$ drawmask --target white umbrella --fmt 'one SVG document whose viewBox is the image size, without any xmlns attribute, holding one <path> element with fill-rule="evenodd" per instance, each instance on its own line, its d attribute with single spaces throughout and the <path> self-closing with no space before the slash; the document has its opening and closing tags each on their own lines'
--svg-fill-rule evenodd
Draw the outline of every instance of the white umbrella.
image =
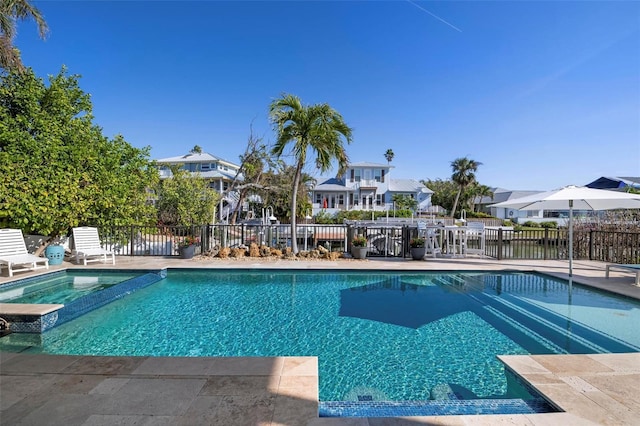
<svg viewBox="0 0 640 426">
<path fill-rule="evenodd" d="M 582 210 L 591 210 L 640 209 L 640 194 L 635 194 L 577 186 L 566 186 L 566 187 L 555 190 L 506 201 L 491 205 L 491 207 L 510 208 L 521 210 L 564 210 L 569 209 L 569 276 L 572 276 L 573 240 L 573 209 Z"/>
</svg>

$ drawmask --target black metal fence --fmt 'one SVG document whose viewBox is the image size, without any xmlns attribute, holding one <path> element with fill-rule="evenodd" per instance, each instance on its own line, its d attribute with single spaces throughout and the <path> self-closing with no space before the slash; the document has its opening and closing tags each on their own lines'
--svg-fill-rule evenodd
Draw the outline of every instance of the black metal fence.
<svg viewBox="0 0 640 426">
<path fill-rule="evenodd" d="M 245 224 L 229 225 L 222 224 L 185 227 L 165 226 L 161 227 L 127 226 L 101 227 L 99 231 L 104 246 L 118 255 L 141 256 L 179 256 L 179 245 L 184 242 L 187 237 L 195 237 L 198 241 L 196 254 L 208 251 L 216 247 L 231 247 L 248 246 L 252 243 L 282 249 L 291 246 L 291 230 L 290 225 L 279 224 L 273 225 L 249 225 Z M 296 239 L 299 250 L 309 250 L 320 245 L 332 251 L 347 251 L 347 236 L 346 227 L 342 225 L 329 225 L 309 224 L 307 225 L 298 225 L 296 231 Z"/>
<path fill-rule="evenodd" d="M 104 245 L 118 255 L 141 256 L 179 256 L 178 246 L 188 237 L 196 237 L 199 242 L 195 254 L 208 251 L 216 247 L 231 247 L 248 246 L 252 243 L 282 249 L 291 246 L 291 229 L 289 224 L 262 225 L 245 224 L 229 225 L 222 224 L 185 227 L 151 227 L 145 226 L 101 227 L 99 231 Z M 395 224 L 363 223 L 343 225 L 298 224 L 295 235 L 299 250 L 308 251 L 321 245 L 331 251 L 349 252 L 353 235 L 363 235 L 368 239 L 368 257 L 409 257 L 409 240 L 417 235 L 417 226 L 413 224 Z M 509 228 L 487 227 L 485 231 L 485 255 L 497 259 L 568 259 L 568 229 L 549 229 L 516 231 Z M 573 237 L 574 259 L 585 259 L 616 263 L 640 264 L 640 232 L 600 231 L 575 231 Z"/>
</svg>

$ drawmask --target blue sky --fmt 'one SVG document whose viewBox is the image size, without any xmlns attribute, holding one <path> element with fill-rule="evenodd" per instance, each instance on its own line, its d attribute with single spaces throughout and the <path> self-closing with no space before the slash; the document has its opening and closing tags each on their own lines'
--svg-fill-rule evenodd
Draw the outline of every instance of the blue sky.
<svg viewBox="0 0 640 426">
<path fill-rule="evenodd" d="M 17 43 L 25 63 L 42 76 L 57 73 L 64 64 L 72 74 L 81 74 L 80 87 L 92 95 L 95 121 L 109 137 L 119 133 L 135 147 L 151 146 L 152 159 L 184 154 L 196 144 L 212 154 L 236 162 L 244 150 L 250 130 L 270 144 L 275 138 L 268 120 L 268 104 L 283 93 L 297 94 L 305 104 L 327 103 L 340 112 L 354 131 L 353 143 L 346 148 L 351 161 L 385 162 L 384 153 L 389 147 L 395 152 L 393 178 L 449 179 L 452 159 L 466 156 L 482 163 L 476 175 L 481 184 L 511 189 L 548 190 L 570 184 L 583 185 L 601 176 L 640 176 L 640 2 L 630 1 L 438 1 L 256 1 L 46 1 L 35 1 L 51 28 L 46 42 L 39 39 L 34 23 L 19 23 Z"/>
</svg>

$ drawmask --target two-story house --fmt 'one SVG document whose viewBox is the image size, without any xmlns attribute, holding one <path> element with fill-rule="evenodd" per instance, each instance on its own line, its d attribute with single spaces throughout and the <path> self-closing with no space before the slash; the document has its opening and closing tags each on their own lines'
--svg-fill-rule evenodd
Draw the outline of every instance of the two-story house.
<svg viewBox="0 0 640 426">
<path fill-rule="evenodd" d="M 390 211 L 394 209 L 393 196 L 399 194 L 409 196 L 417 200 L 419 211 L 426 211 L 431 205 L 430 197 L 433 192 L 417 181 L 412 179 L 390 179 L 390 172 L 393 166 L 386 164 L 364 162 L 350 163 L 344 176 L 337 178 L 321 178 L 311 191 L 313 214 L 323 211 L 334 213 L 341 210 L 369 210 Z"/>
<path fill-rule="evenodd" d="M 238 173 L 240 166 L 231 162 L 204 152 L 202 153 L 191 153 L 181 156 L 172 157 L 156 160 L 159 166 L 160 178 L 163 179 L 170 178 L 172 175 L 169 165 L 181 165 L 182 169 L 194 174 L 198 173 L 200 177 L 209 181 L 210 187 L 222 193 L 228 190 L 231 183 Z"/>
<path fill-rule="evenodd" d="M 182 169 L 209 181 L 209 186 L 219 192 L 222 196 L 221 203 L 218 214 L 221 220 L 224 220 L 235 206 L 238 198 L 237 194 L 233 191 L 228 191 L 241 166 L 207 153 L 191 152 L 185 155 L 156 160 L 159 167 L 160 179 L 172 178 L 172 173 L 169 166 L 181 165 Z M 242 180 L 242 175 L 238 175 L 237 179 Z"/>
</svg>

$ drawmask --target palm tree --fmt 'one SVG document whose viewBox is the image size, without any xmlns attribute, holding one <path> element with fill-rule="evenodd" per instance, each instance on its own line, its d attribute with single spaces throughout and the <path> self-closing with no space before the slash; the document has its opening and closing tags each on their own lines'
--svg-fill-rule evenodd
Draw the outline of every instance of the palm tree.
<svg viewBox="0 0 640 426">
<path fill-rule="evenodd" d="M 48 31 L 48 27 L 43 17 L 38 9 L 30 4 L 30 0 L 0 0 L 0 68 L 7 70 L 14 70 L 21 71 L 25 68 L 22 63 L 18 49 L 12 44 L 17 32 L 17 22 L 31 18 L 36 21 L 41 39 L 44 39 Z"/>
<path fill-rule="evenodd" d="M 472 211 L 476 211 L 475 209 L 476 205 L 479 205 L 484 197 L 490 197 L 493 202 L 494 197 L 494 193 L 490 187 L 485 185 L 480 184 L 475 182 L 470 189 L 470 198 Z"/>
<path fill-rule="evenodd" d="M 451 162 L 452 172 L 453 170 L 452 180 L 458 187 L 458 191 L 452 209 L 451 216 L 454 217 L 460 196 L 469 185 L 476 182 L 475 173 L 482 163 L 464 157 L 462 158 L 458 158 Z"/>
<path fill-rule="evenodd" d="M 343 143 L 343 137 L 349 145 L 352 140 L 352 129 L 346 125 L 341 115 L 327 104 L 320 104 L 304 106 L 298 97 L 288 94 L 283 94 L 281 98 L 274 100 L 270 106 L 270 119 L 278 136 L 271 153 L 277 157 L 281 157 L 287 145 L 293 141 L 292 149 L 296 162 L 296 169 L 292 186 L 291 209 L 291 232 L 292 250 L 294 254 L 298 253 L 296 237 L 297 195 L 302 174 L 302 170 L 307 160 L 307 153 L 310 148 L 315 154 L 315 165 L 322 172 L 329 171 L 332 160 L 337 160 L 338 166 L 338 175 L 343 174 L 348 164 L 348 158 Z"/>
<path fill-rule="evenodd" d="M 392 149 L 387 149 L 384 155 L 389 165 L 393 159 L 395 155 Z"/>
</svg>

